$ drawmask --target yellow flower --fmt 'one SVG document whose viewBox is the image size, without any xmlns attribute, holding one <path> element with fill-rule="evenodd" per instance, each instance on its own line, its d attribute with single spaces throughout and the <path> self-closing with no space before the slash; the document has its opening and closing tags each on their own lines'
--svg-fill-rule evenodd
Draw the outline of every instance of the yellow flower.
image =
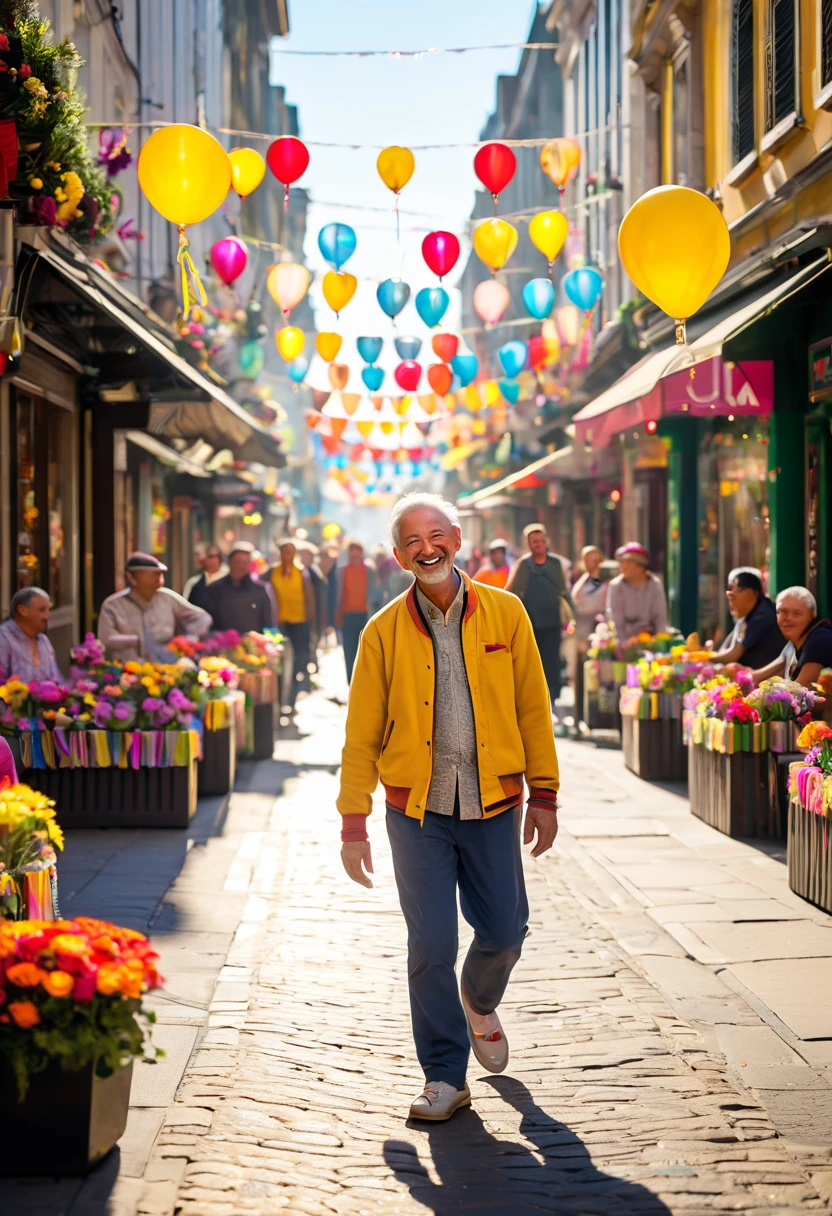
<svg viewBox="0 0 832 1216">
<path fill-rule="evenodd" d="M 31 187 L 35 190 L 41 190 L 43 187 L 43 180 L 39 177 L 32 177 L 29 183 Z"/>
</svg>

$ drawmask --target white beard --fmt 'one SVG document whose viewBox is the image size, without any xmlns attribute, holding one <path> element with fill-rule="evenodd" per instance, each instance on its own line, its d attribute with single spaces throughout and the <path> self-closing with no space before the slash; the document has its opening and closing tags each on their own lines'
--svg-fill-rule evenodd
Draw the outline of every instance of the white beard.
<svg viewBox="0 0 832 1216">
<path fill-rule="evenodd" d="M 453 558 L 449 556 L 432 567 L 425 568 L 415 560 L 411 568 L 417 580 L 428 585 L 439 584 L 447 579 L 453 566 Z"/>
</svg>

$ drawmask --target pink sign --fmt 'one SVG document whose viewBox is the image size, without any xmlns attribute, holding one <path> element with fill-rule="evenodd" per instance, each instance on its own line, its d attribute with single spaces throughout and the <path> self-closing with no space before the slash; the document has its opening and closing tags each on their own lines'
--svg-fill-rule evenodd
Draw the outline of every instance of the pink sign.
<svg viewBox="0 0 832 1216">
<path fill-rule="evenodd" d="M 760 416 L 771 414 L 773 407 L 773 362 L 765 360 L 747 361 L 731 364 L 725 362 L 720 358 L 713 358 L 695 366 L 693 379 L 689 369 L 673 373 L 660 382 L 663 393 L 663 411 L 665 415 L 683 413 L 701 417 L 717 415 Z"/>
</svg>

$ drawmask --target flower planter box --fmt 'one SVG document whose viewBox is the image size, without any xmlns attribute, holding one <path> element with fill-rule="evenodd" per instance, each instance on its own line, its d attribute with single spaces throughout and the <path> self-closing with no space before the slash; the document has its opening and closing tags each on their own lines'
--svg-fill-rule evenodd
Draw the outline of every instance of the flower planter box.
<svg viewBox="0 0 832 1216">
<path fill-rule="evenodd" d="M 92 1064 L 77 1072 L 63 1071 L 56 1063 L 42 1073 L 32 1075 L 26 1096 L 22 1103 L 17 1102 L 16 1080 L 10 1070 L 0 1063 L 0 1092 L 4 1093 L 3 1151 L 0 1155 L 0 1176 L 78 1176 L 86 1174 L 113 1148 L 124 1132 L 127 1120 L 133 1061 L 106 1079 L 95 1077 Z"/>
<path fill-rule="evenodd" d="M 21 780 L 53 799 L 58 809 L 58 819 L 62 828 L 153 827 L 187 828 L 196 810 L 198 781 L 197 772 L 198 763 L 195 755 L 187 765 L 163 768 L 68 768 L 47 769 L 26 768 L 20 775 Z"/>
<path fill-rule="evenodd" d="M 220 796 L 230 792 L 233 788 L 236 771 L 237 739 L 236 723 L 232 716 L 227 726 L 219 729 L 205 729 L 203 735 L 203 754 L 198 765 L 198 796 Z"/>
<path fill-rule="evenodd" d="M 621 730 L 621 717 L 619 708 L 620 690 L 626 679 L 626 664 L 610 660 L 589 660 L 584 663 L 584 696 L 583 719 L 590 730 Z"/>
<path fill-rule="evenodd" d="M 253 705 L 253 720 L 251 756 L 255 759 L 271 759 L 274 753 L 275 731 L 275 704 L 273 700 L 265 703 Z"/>
<path fill-rule="evenodd" d="M 804 899 L 832 915 L 832 821 L 826 816 L 807 809 L 797 799 L 792 799 L 789 806 L 788 835 L 788 872 L 790 889 Z"/>
<path fill-rule="evenodd" d="M 641 719 L 632 715 L 621 715 L 622 745 L 625 765 L 638 776 L 647 781 L 686 781 L 688 774 L 688 759 L 682 736 L 681 722 L 679 718 Z"/>
<path fill-rule="evenodd" d="M 743 751 L 732 754 L 711 750 L 703 745 L 690 742 L 689 747 L 688 781 L 691 812 L 711 826 L 731 837 L 782 837 L 782 832 L 772 802 L 769 785 L 769 753 Z"/>
</svg>

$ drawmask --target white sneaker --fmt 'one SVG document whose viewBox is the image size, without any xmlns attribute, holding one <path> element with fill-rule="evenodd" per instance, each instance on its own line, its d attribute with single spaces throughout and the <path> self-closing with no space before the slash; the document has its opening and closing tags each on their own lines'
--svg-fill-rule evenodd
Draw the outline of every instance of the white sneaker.
<svg viewBox="0 0 832 1216">
<path fill-rule="evenodd" d="M 441 1081 L 429 1082 L 425 1086 L 423 1092 L 415 1099 L 410 1108 L 409 1117 L 428 1121 L 444 1121 L 449 1119 L 458 1108 L 471 1105 L 471 1095 L 467 1084 L 461 1089 L 457 1089 L 448 1082 Z"/>
<path fill-rule="evenodd" d="M 504 1071 L 509 1061 L 509 1045 L 499 1018 L 496 1012 L 484 1016 L 475 1014 L 462 987 L 460 995 L 466 1018 L 469 1041 L 475 1057 L 482 1067 L 492 1073 L 500 1073 Z M 479 1031 L 474 1031 L 473 1018 L 480 1027 Z"/>
</svg>

